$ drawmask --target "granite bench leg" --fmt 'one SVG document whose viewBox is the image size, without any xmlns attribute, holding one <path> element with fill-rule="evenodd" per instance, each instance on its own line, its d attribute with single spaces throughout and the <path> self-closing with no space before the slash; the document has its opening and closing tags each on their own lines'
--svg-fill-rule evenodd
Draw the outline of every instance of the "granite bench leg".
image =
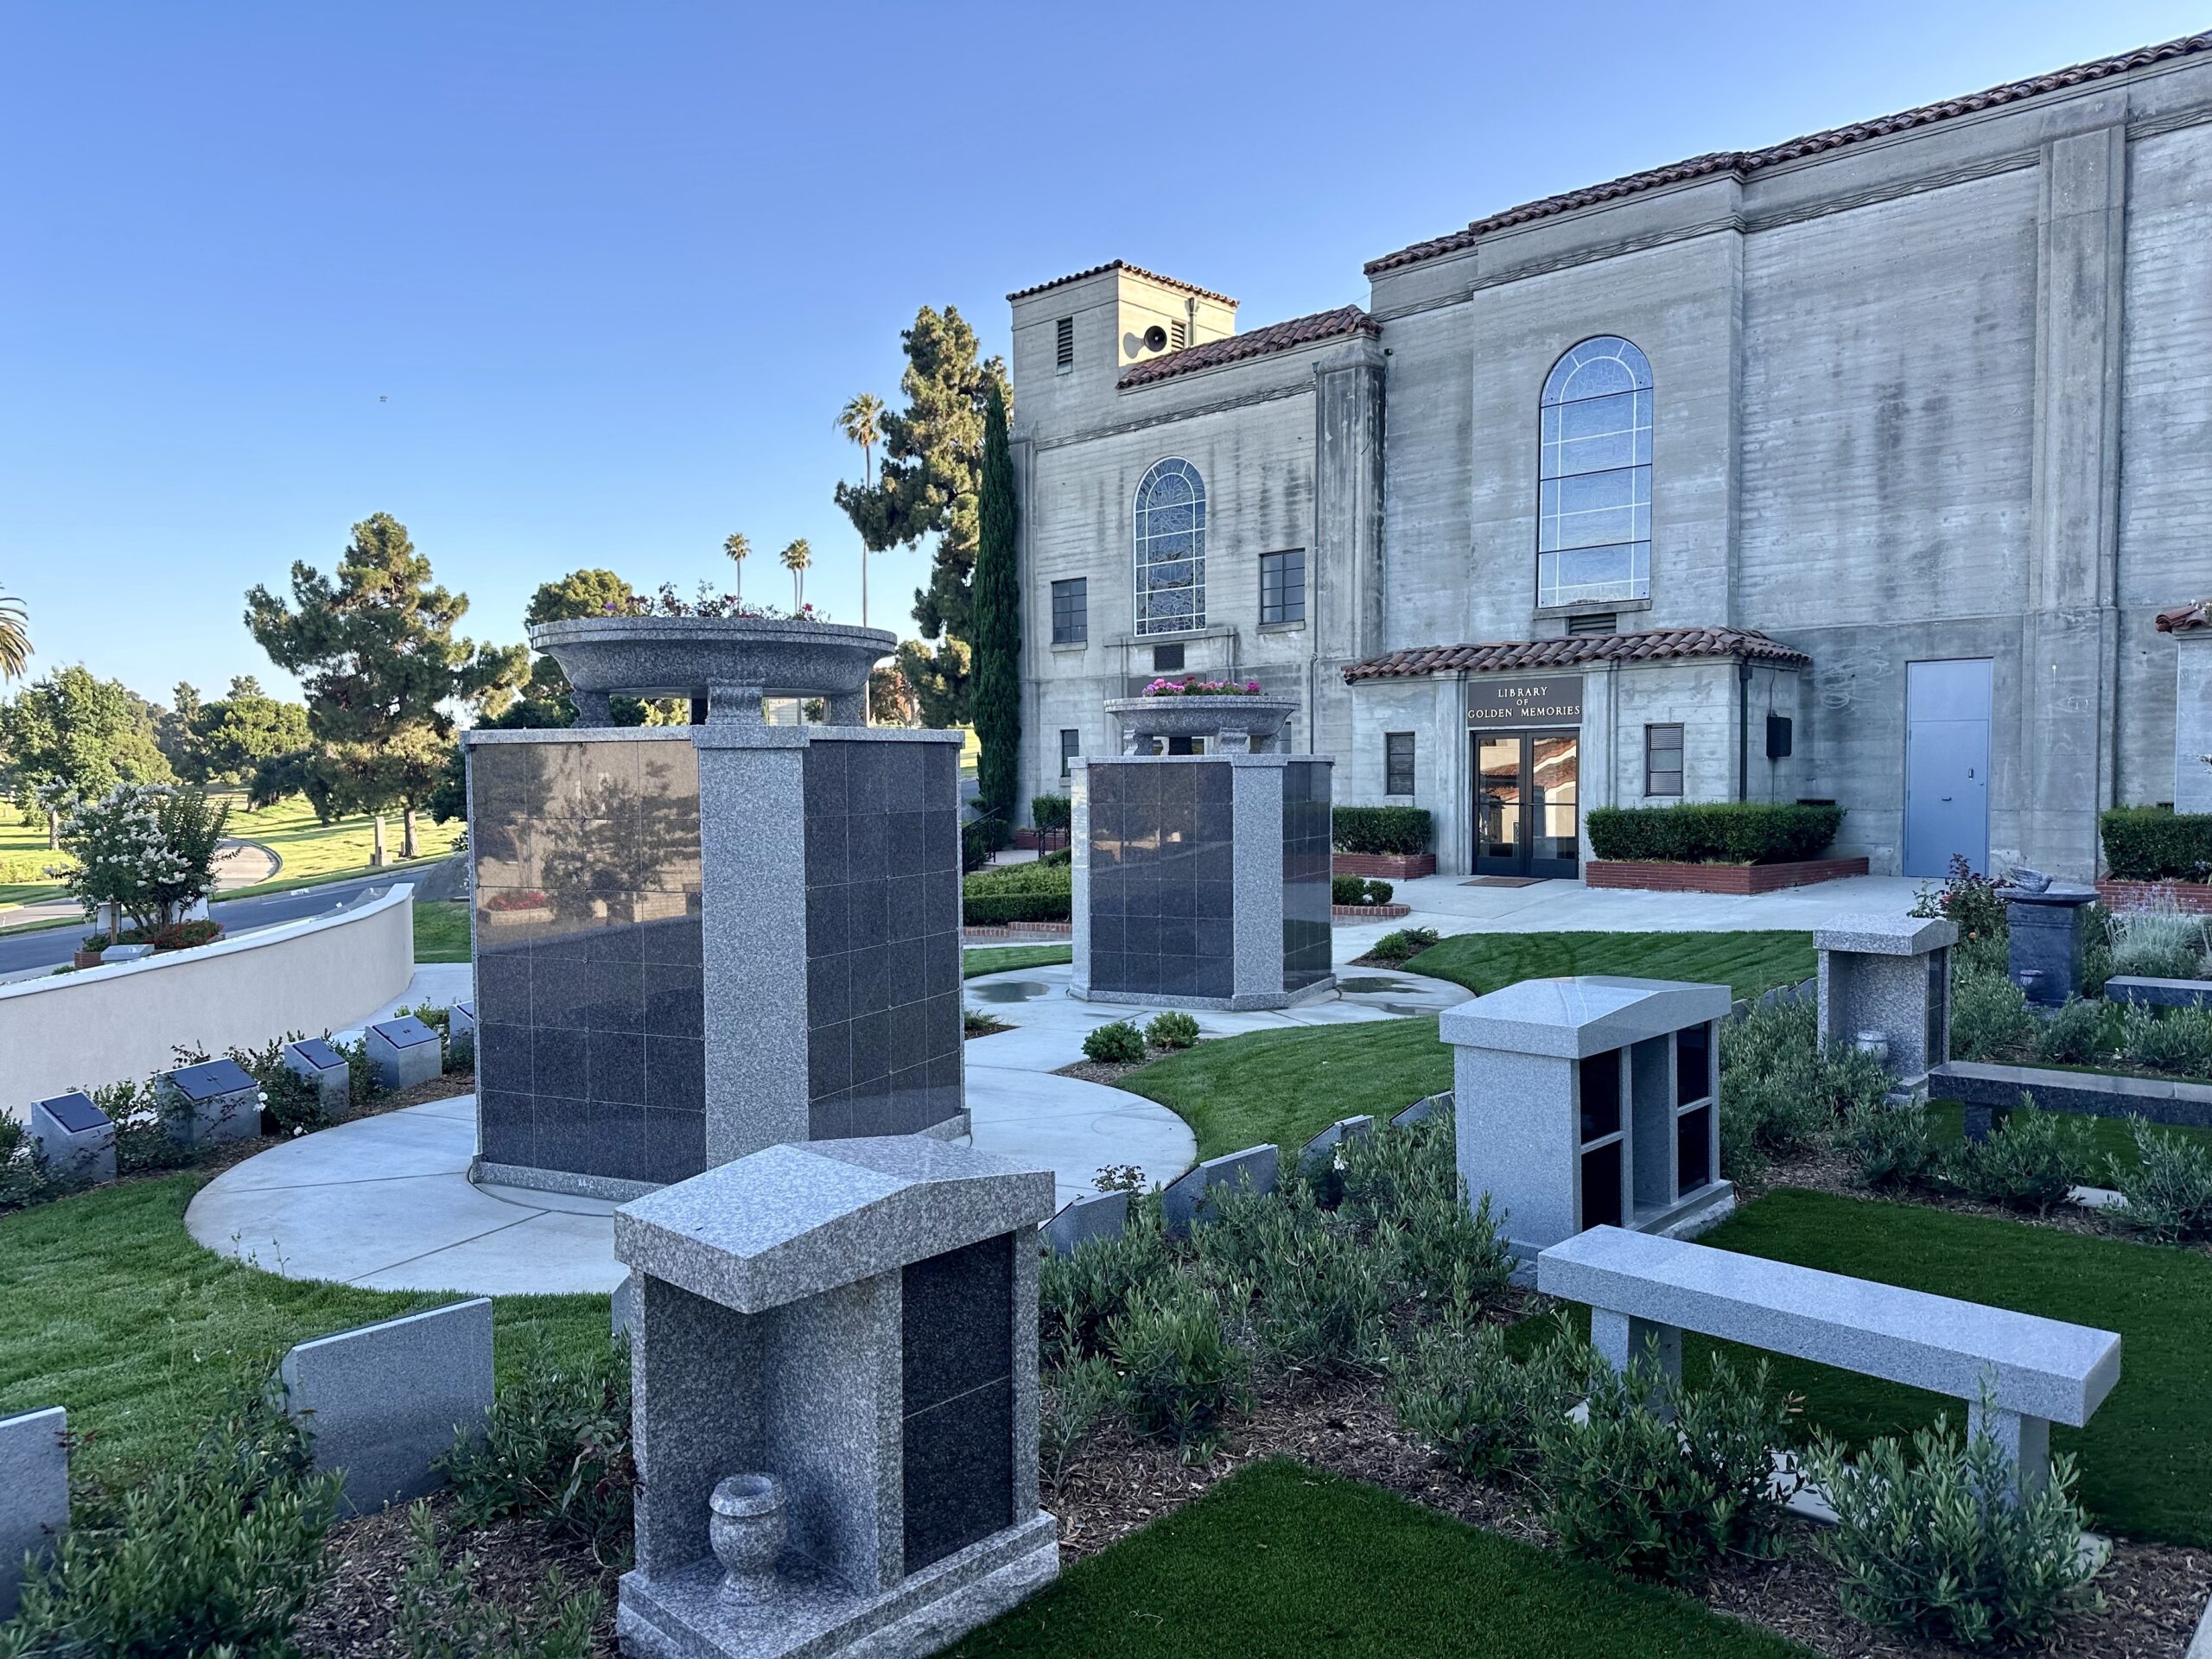
<svg viewBox="0 0 2212 1659">
<path fill-rule="evenodd" d="M 1979 1401 L 1967 1402 L 1967 1435 L 1970 1441 L 1986 1430 L 2016 1463 L 2018 1480 L 2017 1497 L 2031 1497 L 2044 1490 L 2049 1480 L 2050 1421 L 1996 1407 L 1985 1413 Z"/>
<path fill-rule="evenodd" d="M 1635 1358 L 1647 1354 L 1656 1362 L 1667 1376 L 1679 1380 L 1681 1374 L 1681 1329 L 1640 1319 L 1623 1313 L 1593 1306 L 1591 1312 L 1591 1341 L 1595 1351 L 1617 1371 L 1624 1372 Z"/>
</svg>

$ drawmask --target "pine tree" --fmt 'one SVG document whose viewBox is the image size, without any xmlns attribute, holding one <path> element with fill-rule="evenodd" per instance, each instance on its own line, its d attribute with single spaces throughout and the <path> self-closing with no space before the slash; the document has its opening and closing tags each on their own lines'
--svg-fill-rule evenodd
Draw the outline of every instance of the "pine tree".
<svg viewBox="0 0 2212 1659">
<path fill-rule="evenodd" d="M 1018 512 L 1003 392 L 993 385 L 987 397 L 979 505 L 979 540 L 973 579 L 974 620 L 973 721 L 980 745 L 978 793 L 984 808 L 1012 822 L 1018 788 L 1020 734 L 1020 598 L 1017 548 Z"/>
<path fill-rule="evenodd" d="M 261 769 L 295 779 L 325 820 L 353 810 L 377 813 L 380 843 L 383 813 L 396 806 L 403 812 L 402 859 L 417 855 L 415 817 L 446 775 L 456 730 L 448 704 L 503 705 L 528 671 L 527 649 L 476 645 L 453 633 L 467 606 L 467 597 L 432 586 L 430 563 L 415 550 L 404 525 L 381 512 L 357 524 L 332 579 L 302 561 L 292 567 L 290 605 L 257 584 L 247 595 L 246 626 L 275 663 L 299 675 L 306 694 L 313 744 L 304 753 Z"/>
<path fill-rule="evenodd" d="M 978 506 L 985 404 L 994 386 L 1004 393 L 1007 374 L 1001 359 L 978 361 L 976 336 L 954 307 L 938 312 L 925 306 L 901 340 L 908 362 L 901 380 L 908 407 L 883 416 L 881 442 L 887 454 L 872 487 L 839 484 L 834 496 L 872 552 L 917 545 L 927 535 L 937 538 L 929 586 L 917 592 L 912 615 L 932 650 L 901 653 L 901 666 L 919 697 L 925 725 L 939 728 L 965 723 L 969 715 L 972 602 L 971 581 L 979 532 Z"/>
</svg>

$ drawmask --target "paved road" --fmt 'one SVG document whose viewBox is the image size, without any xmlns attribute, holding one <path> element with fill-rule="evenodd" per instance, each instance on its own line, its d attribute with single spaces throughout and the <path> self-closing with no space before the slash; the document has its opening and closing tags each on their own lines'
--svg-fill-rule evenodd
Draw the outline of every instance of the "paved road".
<svg viewBox="0 0 2212 1659">
<path fill-rule="evenodd" d="M 314 915 L 329 910 L 371 887 L 390 886 L 394 880 L 419 880 L 435 866 L 423 866 L 409 872 L 347 880 L 288 892 L 216 902 L 211 906 L 211 916 L 232 932 Z M 67 963 L 73 955 L 77 940 L 90 928 L 74 926 L 0 938 L 0 975 Z"/>
</svg>

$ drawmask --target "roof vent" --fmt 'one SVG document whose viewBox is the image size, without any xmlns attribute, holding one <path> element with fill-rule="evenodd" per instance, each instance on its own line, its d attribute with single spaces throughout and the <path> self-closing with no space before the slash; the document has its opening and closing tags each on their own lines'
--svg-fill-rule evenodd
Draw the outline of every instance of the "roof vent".
<svg viewBox="0 0 2212 1659">
<path fill-rule="evenodd" d="M 1074 361 L 1074 328 L 1072 317 L 1062 317 L 1056 321 L 1056 368 L 1064 370 L 1071 368 Z"/>
</svg>

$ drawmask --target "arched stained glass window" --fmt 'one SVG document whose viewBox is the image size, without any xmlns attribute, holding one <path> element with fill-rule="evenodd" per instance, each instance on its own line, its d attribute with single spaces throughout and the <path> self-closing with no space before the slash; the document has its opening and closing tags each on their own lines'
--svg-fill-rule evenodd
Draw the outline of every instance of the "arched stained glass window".
<svg viewBox="0 0 2212 1659">
<path fill-rule="evenodd" d="M 1624 338 L 1604 336 L 1582 341 L 1560 359 L 1545 382 L 1541 400 L 1537 591 L 1539 606 L 1647 598 L 1649 589 L 1653 398 L 1650 367 L 1643 352 Z"/>
<path fill-rule="evenodd" d="M 1205 549 L 1206 513 L 1205 485 L 1197 469 L 1185 461 L 1172 458 L 1157 461 L 1147 470 L 1135 493 L 1135 632 L 1139 636 L 1187 632 L 1205 626 Z"/>
</svg>

